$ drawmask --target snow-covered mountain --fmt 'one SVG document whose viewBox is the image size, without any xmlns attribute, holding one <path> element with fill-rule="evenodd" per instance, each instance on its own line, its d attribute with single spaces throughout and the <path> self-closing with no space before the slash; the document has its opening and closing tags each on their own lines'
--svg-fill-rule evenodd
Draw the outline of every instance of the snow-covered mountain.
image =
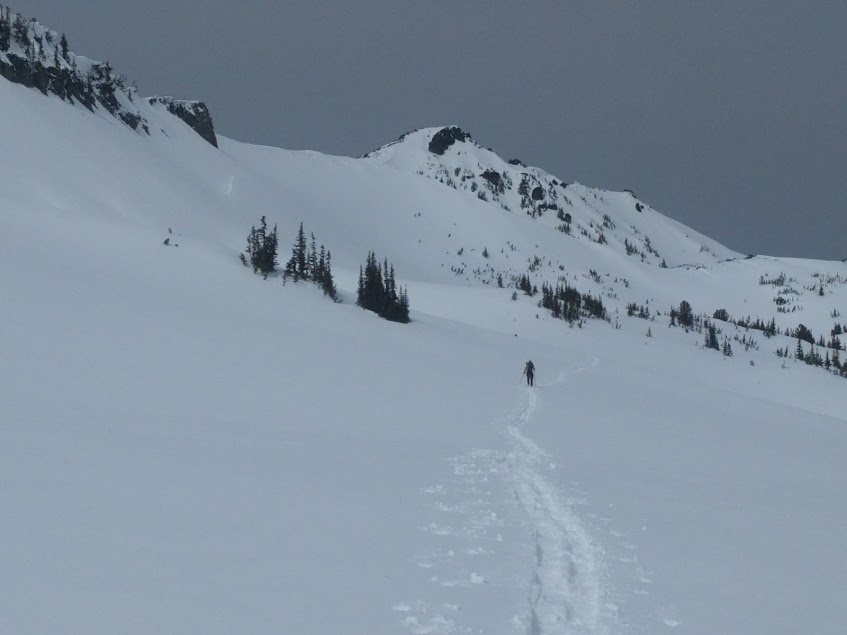
<svg viewBox="0 0 847 635">
<path fill-rule="evenodd" d="M 584 187 L 499 157 L 456 127 L 423 129 L 358 159 L 244 144 L 216 134 L 208 111 L 194 102 L 138 98 L 130 87 L 116 89 L 114 113 L 101 89 L 56 89 L 56 76 L 104 66 L 62 51 L 61 36 L 25 20 L 30 49 L 0 38 L 0 186 L 0 502 L 0 632 L 171 633 L 694 633 L 843 633 L 844 554 L 847 396 L 841 365 L 847 263 L 739 255 L 652 209 L 633 195 Z M 279 230 L 283 263 L 300 223 L 331 251 L 340 302 L 332 303 L 314 286 L 258 276 L 238 261 L 249 233 L 263 215 Z M 354 306 L 359 270 L 370 250 L 391 261 L 411 300 L 412 323 L 392 324 Z M 536 387 L 527 388 L 520 374 L 528 358 L 538 369 Z M 721 351 L 708 347 L 711 328 Z"/>
<path fill-rule="evenodd" d="M 716 242 L 660 214 L 638 199 L 633 192 L 612 192 L 564 182 L 541 169 L 527 166 L 517 159 L 507 161 L 475 142 L 470 134 L 455 126 L 424 129 L 405 134 L 397 140 L 365 155 L 364 159 L 428 177 L 455 189 L 472 193 L 481 200 L 494 202 L 507 211 L 527 214 L 548 226 L 579 240 L 609 245 L 613 249 L 652 264 L 670 266 L 682 264 L 710 264 L 740 256 Z"/>
</svg>

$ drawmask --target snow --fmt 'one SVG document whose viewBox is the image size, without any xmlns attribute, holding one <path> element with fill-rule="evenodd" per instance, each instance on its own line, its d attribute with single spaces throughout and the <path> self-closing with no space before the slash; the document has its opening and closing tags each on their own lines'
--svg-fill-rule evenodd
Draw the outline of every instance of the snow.
<svg viewBox="0 0 847 635">
<path fill-rule="evenodd" d="M 551 228 L 561 225 L 557 212 L 571 216 L 571 241 L 592 242 L 598 240 L 601 233 L 611 249 L 626 254 L 626 240 L 642 254 L 645 262 L 670 266 L 681 264 L 709 264 L 741 256 L 713 240 L 657 212 L 639 200 L 630 192 L 613 192 L 584 186 L 578 183 L 565 183 L 539 168 L 509 164 L 493 152 L 471 140 L 457 141 L 440 156 L 428 151 L 429 142 L 441 128 L 426 128 L 408 133 L 399 139 L 367 154 L 363 160 L 410 173 L 419 174 L 476 197 L 482 195 L 509 211 L 521 215 L 531 212 L 531 202 L 520 195 L 520 185 L 525 182 L 528 190 L 538 187 L 543 191 L 544 202 L 557 204 L 558 210 L 540 210 L 539 222 Z M 481 176 L 488 171 L 496 172 L 505 184 L 502 192 Z"/>
<path fill-rule="evenodd" d="M 649 220 L 652 243 L 693 265 L 664 269 L 607 246 L 563 235 L 548 224 L 375 159 L 360 160 L 247 145 L 223 138 L 217 151 L 176 118 L 144 106 L 153 136 L 140 136 L 122 125 L 20 86 L 0 81 L 0 106 L 8 125 L 0 136 L 0 298 L 0 502 L 0 632 L 171 633 L 686 633 L 843 633 L 845 624 L 838 600 L 847 590 L 845 380 L 773 354 L 796 340 L 750 331 L 759 344 L 730 358 L 702 348 L 702 334 L 667 327 L 667 310 L 684 299 L 708 316 L 718 308 L 828 335 L 834 310 L 847 306 L 845 263 L 760 257 L 722 262 L 723 250 L 656 212 L 623 210 L 626 194 L 602 193 L 619 230 L 632 213 Z M 293 240 L 299 221 L 331 250 L 343 303 L 332 304 L 315 288 L 257 277 L 237 262 L 248 231 L 262 214 L 279 226 L 283 245 Z M 612 318 L 569 328 L 525 296 L 496 286 L 496 273 L 523 273 L 536 254 L 543 262 L 531 275 L 538 285 L 563 275 L 581 291 L 601 295 Z M 413 323 L 393 325 L 352 305 L 358 267 L 370 249 L 392 261 L 411 298 Z M 776 287 L 758 282 L 783 272 L 789 281 L 792 313 L 776 313 Z M 648 301 L 655 322 L 626 317 L 626 303 Z M 522 386 L 519 374 L 527 358 L 537 367 L 536 388 Z M 398 143 L 391 147 L 412 166 L 428 157 Z M 726 335 L 746 332 L 723 324 Z"/>
</svg>

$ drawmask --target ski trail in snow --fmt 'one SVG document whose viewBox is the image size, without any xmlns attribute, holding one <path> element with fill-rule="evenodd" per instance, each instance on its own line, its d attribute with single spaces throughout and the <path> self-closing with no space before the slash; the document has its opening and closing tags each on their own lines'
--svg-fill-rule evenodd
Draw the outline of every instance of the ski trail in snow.
<svg viewBox="0 0 847 635">
<path fill-rule="evenodd" d="M 526 616 L 522 623 L 528 635 L 605 633 L 604 619 L 607 615 L 600 563 L 602 552 L 592 541 L 583 523 L 542 470 L 542 465 L 549 463 L 549 458 L 535 442 L 521 431 L 532 418 L 538 403 L 537 388 L 526 387 L 524 408 L 508 422 L 507 432 L 513 445 L 512 470 L 513 487 L 516 499 L 529 518 L 534 542 L 534 555 Z M 568 373 L 561 373 L 555 381 L 537 387 L 548 387 L 566 380 L 567 375 L 582 372 L 598 365 L 600 361 L 595 358 L 590 367 L 575 368 Z"/>
<path fill-rule="evenodd" d="M 409 633 L 431 635 L 494 632 L 521 632 L 531 635 L 604 635 L 611 616 L 604 581 L 601 554 L 572 508 L 573 501 L 562 497 L 551 479 L 545 476 L 552 459 L 522 431 L 532 419 L 542 390 L 565 382 L 568 377 L 599 365 L 596 358 L 591 365 L 562 371 L 554 380 L 523 390 L 517 411 L 498 420 L 497 425 L 506 432 L 509 451 L 476 449 L 450 459 L 451 475 L 420 491 L 429 498 L 430 521 L 417 528 L 422 538 L 421 548 L 410 558 L 410 562 L 432 586 L 432 591 L 414 600 L 405 599 L 392 605 Z M 532 556 L 530 584 L 518 584 L 522 594 L 515 605 L 527 607 L 494 631 L 488 614 L 479 612 L 485 593 L 511 583 L 500 577 L 497 560 L 510 550 L 501 533 L 508 533 L 509 510 L 515 510 L 514 503 L 529 518 Z M 494 479 L 504 482 L 513 496 L 512 501 L 495 495 Z M 465 611 L 465 601 L 477 609 Z"/>
</svg>

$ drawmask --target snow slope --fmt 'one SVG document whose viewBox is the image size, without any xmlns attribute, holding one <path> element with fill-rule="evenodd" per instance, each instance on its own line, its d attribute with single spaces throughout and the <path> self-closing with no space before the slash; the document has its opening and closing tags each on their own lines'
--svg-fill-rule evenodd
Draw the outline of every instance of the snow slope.
<svg viewBox="0 0 847 635">
<path fill-rule="evenodd" d="M 568 227 L 569 236 L 576 240 L 609 245 L 609 249 L 636 256 L 642 261 L 658 265 L 663 262 L 667 265 L 712 263 L 740 256 L 711 239 L 660 214 L 636 198 L 633 192 L 613 192 L 565 182 L 536 167 L 528 167 L 518 160 L 505 161 L 490 149 L 484 148 L 457 126 L 442 128 L 428 128 L 407 133 L 397 140 L 365 155 L 364 160 L 425 176 L 455 189 L 469 193 L 482 200 L 491 201 L 516 214 L 528 214 L 550 228 Z"/>
<path fill-rule="evenodd" d="M 149 108 L 150 137 L 58 99 L 0 80 L 0 107 L 7 122 L 0 137 L 0 294 L 2 298 L 0 386 L 0 632 L 21 633 L 592 633 L 843 633 L 846 624 L 837 600 L 845 591 L 845 383 L 831 374 L 773 354 L 796 341 L 723 325 L 724 335 L 754 336 L 758 345 L 728 357 L 702 348 L 702 334 L 668 327 L 667 310 L 686 298 L 698 313 L 725 307 L 733 316 L 775 317 L 782 328 L 802 322 L 817 335 L 830 332 L 833 310 L 845 306 L 846 264 L 757 257 L 739 259 L 656 212 L 624 210 L 631 195 L 579 190 L 605 199 L 606 207 L 574 209 L 579 223 L 604 212 L 622 229 L 638 214 L 668 269 L 620 249 L 625 235 L 610 231 L 607 245 L 556 231 L 551 210 L 536 218 L 423 177 L 427 155 L 361 160 L 247 145 L 220 137 L 218 150 L 165 110 Z M 299 221 L 331 249 L 343 302 L 334 305 L 310 287 L 257 277 L 237 262 L 247 233 L 262 214 L 279 225 L 283 243 L 293 239 Z M 393 325 L 353 306 L 357 269 L 370 249 L 393 262 L 412 299 L 412 324 Z M 569 327 L 510 286 L 531 265 L 533 283 L 567 281 L 602 298 L 611 319 Z M 529 357 L 538 369 L 538 387 L 524 388 L 518 374 Z M 626 304 L 648 302 L 654 321 L 626 316 Z M 776 313 L 775 296 L 790 287 L 788 306 L 791 313 Z M 785 272 L 783 287 L 758 283 Z"/>
</svg>

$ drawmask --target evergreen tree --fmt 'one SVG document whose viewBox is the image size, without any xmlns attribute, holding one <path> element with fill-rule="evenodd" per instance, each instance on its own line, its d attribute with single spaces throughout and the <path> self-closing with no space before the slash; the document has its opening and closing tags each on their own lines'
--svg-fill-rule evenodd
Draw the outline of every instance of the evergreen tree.
<svg viewBox="0 0 847 635">
<path fill-rule="evenodd" d="M 325 261 L 322 267 L 320 285 L 326 295 L 327 295 L 334 300 L 337 300 L 337 292 L 331 269 L 331 252 L 327 251 Z M 323 245 L 321 249 L 323 250 Z"/>
<path fill-rule="evenodd" d="M 290 277 L 296 281 L 305 280 L 311 281 L 322 289 L 326 295 L 330 296 L 333 300 L 337 300 L 337 292 L 331 269 L 331 254 L 322 244 L 318 252 L 315 234 L 311 233 L 308 248 L 306 242 L 304 226 L 301 222 L 292 250 L 292 255 L 286 264 L 284 276 L 286 279 Z M 362 273 L 360 270 L 359 291 L 360 296 L 363 283 Z"/>
<path fill-rule="evenodd" d="M 307 252 L 306 238 L 302 222 L 301 221 L 298 233 L 296 247 L 297 262 L 298 274 L 300 278 L 304 278 L 308 277 Z"/>
<path fill-rule="evenodd" d="M 523 291 L 526 295 L 533 296 L 533 286 L 529 277 L 527 274 L 521 274 L 518 279 L 518 288 Z"/>
<path fill-rule="evenodd" d="M 8 51 L 11 41 L 11 23 L 0 6 L 0 51 Z"/>
<path fill-rule="evenodd" d="M 307 273 L 306 278 L 318 281 L 321 279 L 318 271 L 318 257 L 316 247 L 316 241 L 314 233 L 311 233 L 311 239 L 307 264 Z"/>
<path fill-rule="evenodd" d="M 276 270 L 277 263 L 277 250 L 278 246 L 277 229 L 276 224 L 272 232 L 268 233 L 266 217 L 262 216 L 260 220 L 260 228 L 252 227 L 247 240 L 247 250 L 254 273 L 260 273 L 265 277 Z M 243 258 L 242 262 L 247 261 Z"/>
<path fill-rule="evenodd" d="M 285 277 L 292 277 L 297 281 L 308 277 L 308 256 L 306 240 L 303 224 L 301 221 L 295 242 L 292 248 L 292 255 L 286 265 L 285 273 Z"/>
<path fill-rule="evenodd" d="M 397 321 L 403 323 L 407 323 L 410 321 L 409 312 L 409 302 L 407 289 L 404 287 L 401 293 L 399 301 L 399 308 L 397 314 Z"/>
<path fill-rule="evenodd" d="M 804 352 L 802 346 L 802 340 L 798 338 L 795 353 L 795 359 L 800 361 L 804 361 L 805 357 Z"/>
<path fill-rule="evenodd" d="M 62 56 L 66 62 L 70 61 L 68 50 L 68 43 L 65 34 L 63 33 L 60 40 L 60 44 L 61 52 Z"/>
<path fill-rule="evenodd" d="M 357 305 L 367 310 L 373 311 L 382 317 L 392 321 L 409 322 L 409 304 L 406 289 L 399 290 L 396 284 L 395 274 L 393 266 L 386 259 L 381 266 L 373 252 L 369 252 L 364 268 L 360 268 L 360 277 L 357 298 Z"/>
<path fill-rule="evenodd" d="M 683 300 L 679 306 L 678 320 L 680 325 L 685 327 L 689 327 L 693 326 L 693 312 L 691 306 L 687 301 Z"/>
<path fill-rule="evenodd" d="M 794 332 L 793 336 L 805 341 L 811 344 L 814 344 L 815 340 L 812 333 L 805 325 L 801 323 Z"/>
<path fill-rule="evenodd" d="M 705 343 L 706 347 L 716 350 L 720 350 L 715 326 L 709 323 L 707 330 L 705 338 Z"/>
</svg>

